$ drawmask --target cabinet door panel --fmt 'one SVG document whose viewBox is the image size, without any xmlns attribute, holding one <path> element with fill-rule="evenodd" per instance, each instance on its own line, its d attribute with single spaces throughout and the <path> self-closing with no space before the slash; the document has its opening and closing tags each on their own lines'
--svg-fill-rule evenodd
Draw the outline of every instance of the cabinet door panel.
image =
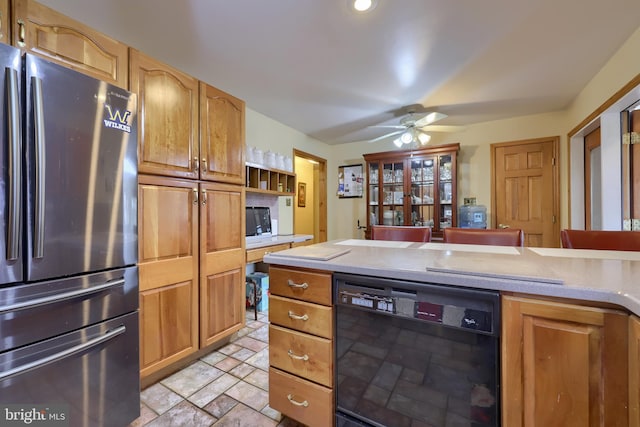
<svg viewBox="0 0 640 427">
<path fill-rule="evenodd" d="M 503 426 L 570 425 L 598 426 L 605 425 L 627 426 L 628 381 L 626 357 L 619 357 L 627 354 L 627 314 L 615 311 L 576 305 L 503 296 L 502 329 L 502 378 Z"/>
<path fill-rule="evenodd" d="M 160 175 L 197 179 L 199 164 L 198 141 L 198 80 L 149 57 L 136 50 L 131 49 L 131 91 L 138 94 L 139 147 L 138 152 L 139 172 Z"/>
<path fill-rule="evenodd" d="M 143 377 L 184 357 L 198 350 L 198 341 L 197 330 L 194 326 L 198 315 L 197 307 L 192 306 L 197 297 L 194 293 L 196 289 L 191 281 L 186 281 L 168 286 L 141 292 L 140 299 L 140 325 L 141 339 L 140 354 L 141 376 Z"/>
<path fill-rule="evenodd" d="M 143 378 L 177 361 L 198 349 L 198 205 L 194 203 L 193 183 L 174 179 L 144 175 L 140 175 L 138 200 L 140 304 L 141 310 L 141 374 Z"/>
<path fill-rule="evenodd" d="M 244 187 L 237 185 L 210 183 L 201 183 L 200 210 L 200 299 L 201 315 L 200 326 L 201 348 L 225 337 L 238 330 L 244 325 L 245 315 L 245 265 L 244 210 L 245 198 Z"/>
<path fill-rule="evenodd" d="M 197 184 L 178 180 L 160 180 L 140 175 L 139 180 L 138 209 L 139 213 L 139 263 L 144 263 L 165 260 L 171 260 L 197 257 L 198 205 L 194 203 L 194 188 L 197 189 Z"/>
<path fill-rule="evenodd" d="M 201 139 L 201 179 L 245 185 L 245 175 L 245 107 L 244 102 L 211 86 L 200 82 L 200 96 L 201 102 L 200 107 Z"/>
<path fill-rule="evenodd" d="M 16 0 L 14 4 L 13 31 L 13 44 L 45 58 L 128 90 L 128 46 L 70 18 L 31 0 Z"/>
</svg>

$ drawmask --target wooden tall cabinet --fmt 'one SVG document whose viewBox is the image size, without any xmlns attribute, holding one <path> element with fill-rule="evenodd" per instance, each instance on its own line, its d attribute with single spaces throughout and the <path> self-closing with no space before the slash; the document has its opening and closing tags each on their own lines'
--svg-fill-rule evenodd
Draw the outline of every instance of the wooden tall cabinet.
<svg viewBox="0 0 640 427">
<path fill-rule="evenodd" d="M 128 72 L 128 46 L 58 12 L 31 0 L 13 0 L 12 5 L 12 44 L 31 53 L 123 88 L 129 89 Z M 4 24 L 4 18 L 0 18 L 2 25 L 0 32 L 3 37 L 0 41 L 9 42 L 4 38 L 8 28 Z M 8 0 L 2 0 L 0 7 L 4 7 Z"/>
<path fill-rule="evenodd" d="M 502 425 L 511 427 L 526 426 L 628 426 L 627 331 L 628 314 L 618 311 L 572 304 L 507 296 L 503 296 L 502 311 Z"/>
<path fill-rule="evenodd" d="M 148 56 L 132 48 L 130 57 L 131 69 L 131 89 L 138 94 L 140 199 L 146 196 L 144 210 L 156 212 L 167 221 L 178 215 L 174 221 L 181 230 L 193 230 L 195 236 L 189 243 L 190 252 L 184 252 L 184 236 L 176 232 L 167 236 L 154 216 L 141 216 L 139 224 L 141 248 L 163 241 L 171 248 L 169 259 L 163 263 L 141 257 L 140 279 L 146 284 L 141 298 L 141 311 L 144 321 L 141 331 L 143 377 L 172 364 L 198 349 L 206 347 L 220 341 L 242 328 L 245 318 L 245 229 L 244 102 Z M 192 341 L 176 343 L 169 351 L 153 342 L 157 335 L 164 335 L 165 321 L 156 314 L 157 306 L 168 314 Z M 172 292 L 181 285 L 185 296 L 182 300 L 166 298 L 164 306 L 144 294 L 151 289 L 158 294 Z M 179 275 L 180 284 L 161 279 L 167 268 L 181 269 L 193 256 L 194 262 Z M 185 306 L 186 294 L 196 297 Z M 155 194 L 167 194 L 168 203 Z M 153 191 L 144 186 L 154 184 Z M 153 351 L 144 348 L 150 343 Z"/>
<path fill-rule="evenodd" d="M 443 228 L 457 226 L 457 154 L 459 150 L 459 143 L 412 150 L 391 151 L 364 155 L 367 166 L 367 205 L 368 209 L 367 234 L 372 224 L 404 226 L 432 226 L 432 237 L 441 238 Z"/>
</svg>

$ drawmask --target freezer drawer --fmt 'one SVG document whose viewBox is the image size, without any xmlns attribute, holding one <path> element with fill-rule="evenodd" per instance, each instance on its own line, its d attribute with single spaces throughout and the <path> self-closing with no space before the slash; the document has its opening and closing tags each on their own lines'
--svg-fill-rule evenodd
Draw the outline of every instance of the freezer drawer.
<svg viewBox="0 0 640 427">
<path fill-rule="evenodd" d="M 71 278 L 0 288 L 0 353 L 9 350 L 101 322 L 138 309 L 138 268 L 132 267 Z"/>
<path fill-rule="evenodd" d="M 92 326 L 33 344 L 16 350 L 0 353 L 0 404 L 15 404 L 24 405 L 25 412 L 36 405 L 49 405 L 66 408 L 70 426 L 106 426 L 121 427 L 127 425 L 139 416 L 140 403 L 139 395 L 138 326 L 138 311 Z M 0 412 L 0 424 L 4 421 Z"/>
</svg>

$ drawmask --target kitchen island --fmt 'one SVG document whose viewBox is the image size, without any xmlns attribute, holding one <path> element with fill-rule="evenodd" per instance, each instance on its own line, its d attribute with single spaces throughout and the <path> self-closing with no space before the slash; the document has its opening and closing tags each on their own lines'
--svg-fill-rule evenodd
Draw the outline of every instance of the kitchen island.
<svg viewBox="0 0 640 427">
<path fill-rule="evenodd" d="M 331 278 L 335 273 L 341 273 L 474 289 L 499 291 L 501 298 L 502 316 L 500 342 L 502 425 L 514 426 L 547 423 L 554 425 L 638 425 L 638 316 L 640 312 L 640 254 L 630 252 L 529 248 L 355 240 L 349 239 L 292 249 L 267 255 L 263 260 L 272 266 L 271 287 L 275 298 L 297 304 L 306 304 L 310 310 L 333 310 Z M 333 419 L 334 400 L 333 364 L 328 364 L 330 382 L 317 380 L 309 366 L 299 369 L 279 369 L 272 360 L 270 398 L 274 408 L 311 426 Z M 269 314 L 274 328 L 280 328 L 274 336 L 281 337 L 283 327 L 304 337 L 318 338 L 317 342 L 335 349 L 334 337 L 323 332 L 306 331 L 293 324 L 282 324 L 275 312 Z M 323 400 L 324 419 L 316 413 L 306 416 L 315 405 L 304 406 L 305 385 Z M 303 292 L 317 292 L 318 286 L 323 288 L 328 299 L 308 300 Z M 289 399 L 278 399 L 275 394 L 284 392 Z M 281 347 L 279 342 L 271 342 L 273 349 Z M 290 384 L 296 392 L 285 392 Z"/>
</svg>

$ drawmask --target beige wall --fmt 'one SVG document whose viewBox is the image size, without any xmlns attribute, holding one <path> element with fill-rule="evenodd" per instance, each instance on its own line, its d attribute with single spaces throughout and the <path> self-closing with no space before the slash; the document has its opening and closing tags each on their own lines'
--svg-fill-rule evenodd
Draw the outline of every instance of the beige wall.
<svg viewBox="0 0 640 427">
<path fill-rule="evenodd" d="M 490 144 L 494 143 L 559 135 L 561 146 L 560 153 L 561 227 L 568 227 L 568 161 L 567 134 L 617 91 L 640 73 L 640 28 L 631 37 L 609 61 L 566 110 L 562 111 L 483 123 L 470 126 L 461 132 L 449 134 L 433 134 L 431 145 L 455 142 L 461 143 L 458 197 L 477 197 L 477 204 L 484 204 L 490 210 Z M 363 237 L 362 233 L 357 230 L 357 223 L 366 224 L 365 198 L 337 199 L 337 170 L 340 165 L 364 164 L 362 154 L 381 151 L 388 151 L 393 148 L 387 140 L 371 144 L 363 142 L 331 146 L 316 140 L 247 108 L 247 143 L 265 150 L 269 149 L 291 155 L 293 148 L 327 159 L 328 183 L 328 239 Z"/>
</svg>

